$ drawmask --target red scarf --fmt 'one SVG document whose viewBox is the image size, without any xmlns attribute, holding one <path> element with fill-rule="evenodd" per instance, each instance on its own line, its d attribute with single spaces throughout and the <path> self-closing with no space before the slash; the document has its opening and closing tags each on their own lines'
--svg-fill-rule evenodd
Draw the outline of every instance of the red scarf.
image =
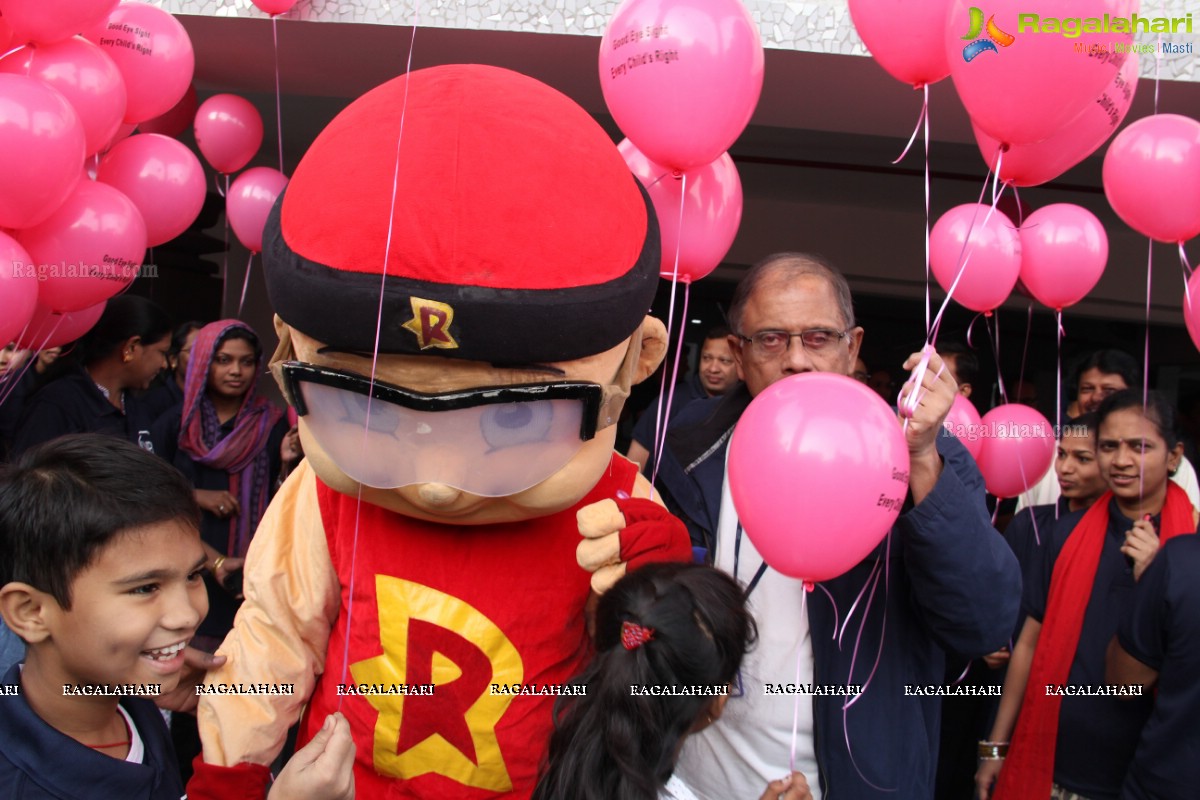
<svg viewBox="0 0 1200 800">
<path fill-rule="evenodd" d="M 1081 630 L 1108 528 L 1110 502 L 1113 496 L 1110 490 L 1096 500 L 1069 536 L 1055 565 L 1038 646 L 1035 651 L 1018 720 L 1007 759 L 992 796 L 994 800 L 1025 800 L 1049 797 L 1052 787 L 1061 695 L 1047 696 L 1045 686 L 1066 684 L 1077 649 Z M 1195 532 L 1196 524 L 1191 503 L 1185 491 L 1169 480 L 1166 499 L 1161 516 L 1159 539 L 1161 545 L 1175 536 Z"/>
<path fill-rule="evenodd" d="M 231 328 L 243 328 L 253 333 L 249 326 L 237 320 L 228 319 L 211 323 L 202 328 L 195 339 L 185 381 L 179 440 L 179 447 L 197 463 L 216 469 L 225 470 L 229 475 L 230 491 L 238 500 L 242 511 L 229 519 L 230 537 L 225 555 L 244 556 L 250 540 L 267 505 L 273 476 L 269 475 L 270 455 L 267 446 L 271 432 L 283 413 L 265 398 L 255 397 L 255 376 L 249 377 L 249 388 L 235 417 L 233 429 L 224 439 L 220 435 L 220 425 L 215 408 L 206 391 L 210 367 L 222 336 Z"/>
</svg>

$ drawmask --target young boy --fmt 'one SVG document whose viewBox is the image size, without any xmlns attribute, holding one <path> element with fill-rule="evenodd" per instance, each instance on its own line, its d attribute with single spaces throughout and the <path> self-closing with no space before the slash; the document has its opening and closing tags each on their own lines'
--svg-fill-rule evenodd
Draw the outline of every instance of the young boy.
<svg viewBox="0 0 1200 800">
<path fill-rule="evenodd" d="M 18 800 L 49 798 L 120 798 L 124 800 L 180 800 L 185 794 L 167 729 L 151 697 L 174 690 L 184 671 L 184 650 L 209 608 L 202 575 L 206 562 L 197 527 L 199 514 L 191 488 L 175 468 L 131 443 L 114 437 L 87 434 L 63 437 L 29 451 L 0 478 L 0 616 L 27 645 L 25 663 L 12 666 L 0 682 L 0 795 Z M 286 790 L 304 784 L 304 796 L 327 798 L 352 797 L 352 743 L 345 720 L 331 714 L 317 747 L 299 752 L 274 787 L 271 798 L 300 795 Z"/>
<path fill-rule="evenodd" d="M 197 531 L 198 513 L 190 486 L 171 466 L 131 444 L 108 436 L 65 436 L 25 455 L 0 482 L 0 615 L 27 644 L 25 664 L 12 666 L 3 679 L 0 720 L 0 783 L 17 797 L 181 798 L 184 793 L 168 734 L 151 696 L 175 689 L 183 667 L 183 650 L 208 609 L 202 574 L 206 559 Z"/>
</svg>

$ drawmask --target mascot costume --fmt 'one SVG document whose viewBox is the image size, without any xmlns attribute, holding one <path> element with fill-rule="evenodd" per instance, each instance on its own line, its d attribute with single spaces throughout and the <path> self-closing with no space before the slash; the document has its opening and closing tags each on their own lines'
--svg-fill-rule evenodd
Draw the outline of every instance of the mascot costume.
<svg viewBox="0 0 1200 800">
<path fill-rule="evenodd" d="M 307 459 L 288 479 L 267 511 L 248 552 L 244 605 L 220 651 L 229 661 L 208 676 L 209 687 L 239 692 L 203 695 L 198 712 L 204 749 L 189 789 L 192 798 L 261 798 L 290 726 L 300 719 L 299 745 L 312 738 L 329 712 L 340 711 L 350 723 L 357 750 L 354 775 L 358 798 L 523 798 L 532 793 L 552 728 L 553 694 L 529 694 L 567 681 L 590 656 L 584 611 L 589 597 L 643 561 L 691 558 L 684 526 L 649 498 L 651 488 L 632 463 L 614 453 L 615 427 L 628 390 L 658 367 L 666 347 L 662 323 L 645 316 L 656 289 L 660 245 L 652 206 L 605 132 L 573 101 L 533 79 L 489 66 L 445 66 L 404 75 L 360 97 L 328 125 L 304 157 L 265 226 L 266 277 L 281 342 L 271 367 L 296 412 Z"/>
</svg>

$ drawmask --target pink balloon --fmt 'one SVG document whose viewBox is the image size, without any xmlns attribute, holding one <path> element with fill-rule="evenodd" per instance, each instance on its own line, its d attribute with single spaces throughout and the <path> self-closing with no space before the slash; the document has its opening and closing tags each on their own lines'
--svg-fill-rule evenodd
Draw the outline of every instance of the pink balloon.
<svg viewBox="0 0 1200 800">
<path fill-rule="evenodd" d="M 45 304 L 38 302 L 24 334 L 17 340 L 19 346 L 26 349 L 39 350 L 66 345 L 79 339 L 96 324 L 103 312 L 107 301 L 103 301 L 95 305 L 78 311 L 61 313 L 51 311 Z"/>
<path fill-rule="evenodd" d="M 196 141 L 201 153 L 211 166 L 220 173 L 231 174 L 245 167 L 258 151 L 263 139 L 263 121 L 257 108 L 245 98 L 231 94 L 219 94 L 209 98 L 200 105 L 195 117 L 195 131 Z"/>
<path fill-rule="evenodd" d="M 954 85 L 971 119 L 992 138 L 1008 144 L 1029 144 L 1046 139 L 1070 122 L 1111 83 L 1118 67 L 1112 45 L 1132 43 L 1131 33 L 1083 33 L 1070 39 L 1056 32 L 1021 31 L 1017 16 L 1032 9 L 1015 3 L 998 3 L 985 7 L 991 29 L 974 27 L 973 20 L 983 21 L 984 17 L 969 10 L 979 5 L 975 0 L 954 0 L 947 17 L 944 41 Z M 1127 19 L 1138 6 L 1136 0 L 1039 0 L 1035 7 L 1040 19 L 1073 20 L 1122 17 Z M 1092 57 L 1076 48 L 1104 50 L 1106 57 Z"/>
<path fill-rule="evenodd" d="M 84 134 L 75 110 L 62 95 L 35 78 L 20 75 L 0 74 L 0 227 L 23 228 L 45 219 L 62 203 L 78 180 L 84 155 Z"/>
<path fill-rule="evenodd" d="M 163 114 L 138 124 L 137 128 L 143 133 L 153 133 L 173 137 L 177 137 L 189 128 L 193 123 L 198 105 L 198 101 L 194 84 L 189 84 L 184 96 L 176 105 Z"/>
<path fill-rule="evenodd" d="M 965 446 L 972 457 L 978 460 L 982 445 L 982 434 L 983 428 L 980 416 L 973 403 L 963 395 L 959 394 L 955 398 L 943 424 L 948 434 L 957 438 Z"/>
<path fill-rule="evenodd" d="M 674 176 L 671 169 L 652 163 L 627 138 L 617 146 L 630 168 L 650 195 L 659 221 L 662 249 L 661 276 L 669 280 L 675 272 L 678 250 L 678 278 L 686 283 L 698 280 L 714 270 L 728 252 L 740 224 L 743 200 L 741 182 L 735 165 L 727 152 L 710 164 L 690 170 L 678 177 Z M 682 200 L 682 224 L 680 217 Z"/>
<path fill-rule="evenodd" d="M 1056 447 L 1056 440 L 1051 424 L 1036 410 L 1026 405 L 1010 403 L 996 407 L 982 417 L 981 451 L 976 460 L 985 481 L 987 491 L 1000 498 L 1015 497 L 1037 483 L 1051 467 Z"/>
<path fill-rule="evenodd" d="M 1200 350 L 1200 269 L 1193 272 L 1187 283 L 1187 289 L 1185 293 L 1183 305 L 1184 317 L 1187 330 L 1195 346 Z"/>
<path fill-rule="evenodd" d="M 288 12 L 295 4 L 296 0 L 252 0 L 255 6 L 264 12 L 273 16 Z"/>
<path fill-rule="evenodd" d="M 131 136 L 138 127 L 138 123 L 122 123 L 109 141 L 100 152 L 102 155 L 107 153 L 119 142 Z"/>
<path fill-rule="evenodd" d="M 92 155 L 106 145 L 116 132 L 125 113 L 126 91 L 121 74 L 111 59 L 95 45 L 80 37 L 73 37 L 57 43 L 46 45 L 28 45 L 0 60 L 0 72 L 33 76 L 60 92 L 69 101 L 79 117 L 85 137 L 85 154 Z"/>
<path fill-rule="evenodd" d="M 276 200 L 288 182 L 288 178 L 274 168 L 256 167 L 245 171 L 234 180 L 226 199 L 228 219 L 239 241 L 253 253 L 261 253 L 263 234 L 267 217 Z"/>
<path fill-rule="evenodd" d="M 966 204 L 949 209 L 935 224 L 930 235 L 930 267 L 939 284 L 949 293 L 961 268 L 962 274 L 952 294 L 953 299 L 965 307 L 976 311 L 989 312 L 999 306 L 1010 294 L 1018 278 L 1021 264 L 1020 237 L 1009 219 L 997 210 L 988 217 L 989 206 Z M 970 247 L 963 248 L 970 230 Z"/>
<path fill-rule="evenodd" d="M 917 4 L 909 0 L 850 0 L 849 8 L 856 31 L 877 63 L 893 77 L 918 89 L 941 80 L 950 74 L 950 68 L 942 41 L 951 0 L 923 0 Z"/>
<path fill-rule="evenodd" d="M 1010 145 L 1000 160 L 1000 180 L 1022 187 L 1036 186 L 1055 179 L 1091 155 L 1117 130 L 1130 108 L 1137 86 L 1139 62 L 1137 52 L 1116 56 L 1124 61 L 1112 81 L 1094 103 L 1088 104 L 1076 118 L 1043 141 L 1032 144 Z M 972 126 L 980 152 L 991 169 L 996 169 L 1000 144 L 973 122 Z"/>
<path fill-rule="evenodd" d="M 1112 208 L 1125 223 L 1139 232 L 1156 240 L 1169 243 L 1183 242 L 1200 234 L 1200 122 L 1180 115 L 1161 114 L 1138 119 L 1119 133 L 1110 146 L 1104 159 L 1102 176 L 1106 196 Z"/>
<path fill-rule="evenodd" d="M 752 401 L 740 419 L 731 440 L 728 459 L 729 488 L 742 525 L 759 553 L 773 569 L 795 578 L 818 583 L 843 574 L 869 554 L 888 532 L 901 510 L 908 488 L 909 455 L 905 439 L 894 412 L 871 389 L 847 376 L 812 372 L 789 376 L 769 386 Z"/>
<path fill-rule="evenodd" d="M 101 161 L 96 180 L 115 187 L 131 199 L 145 220 L 149 246 L 156 246 L 179 236 L 196 220 L 202 208 L 206 193 L 206 186 L 203 168 L 195 154 L 178 140 L 156 134 L 138 134 L 116 144 Z"/>
<path fill-rule="evenodd" d="M 13 40 L 13 32 L 4 17 L 0 13 L 0 52 L 7 52 L 11 47 Z"/>
<path fill-rule="evenodd" d="M 131 2 L 120 5 L 109 15 L 107 27 L 98 33 L 92 32 L 88 35 L 113 59 L 125 80 L 128 96 L 124 122 L 135 123 L 156 117 L 168 111 L 183 98 L 192 79 L 195 65 L 194 51 L 186 30 L 171 14 L 159 8 L 142 3 Z"/>
<path fill-rule="evenodd" d="M 56 312 L 70 312 L 90 307 L 122 291 L 136 276 L 146 252 L 146 229 L 140 213 L 129 199 L 111 186 L 91 181 L 79 181 L 73 193 L 45 222 L 19 232 L 18 241 L 26 248 L 43 275 L 39 301 Z"/>
<path fill-rule="evenodd" d="M 764 56 L 757 25 L 739 0 L 624 0 L 613 14 L 601 42 L 599 65 L 602 92 L 613 118 L 624 133 L 650 160 L 682 171 L 707 164 L 727 151 L 747 125 L 759 99 L 763 80 Z"/>
<path fill-rule="evenodd" d="M 0 11 L 13 33 L 13 41 L 17 43 L 31 42 L 45 44 L 61 41 L 81 32 L 107 17 L 120 0 L 0 0 Z"/>
<path fill-rule="evenodd" d="M 1041 207 L 1026 219 L 1019 232 L 1021 244 L 1021 279 L 1028 291 L 1040 302 L 1055 310 L 1074 305 L 1092 290 L 1103 273 L 1108 258 L 1108 239 L 1102 224 L 1091 212 L 1077 205 L 1062 203 Z"/>
<path fill-rule="evenodd" d="M 27 325 L 34 311 L 38 295 L 38 286 L 36 268 L 28 252 L 12 237 L 0 232 L 0 278 L 0 348 L 15 339 Z"/>
</svg>

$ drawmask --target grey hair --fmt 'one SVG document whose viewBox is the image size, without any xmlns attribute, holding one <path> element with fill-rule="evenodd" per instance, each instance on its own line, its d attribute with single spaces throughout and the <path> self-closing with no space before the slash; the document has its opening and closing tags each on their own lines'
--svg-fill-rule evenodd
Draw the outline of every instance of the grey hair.
<svg viewBox="0 0 1200 800">
<path fill-rule="evenodd" d="M 727 317 L 730 327 L 734 333 L 741 335 L 741 319 L 746 305 L 751 295 L 766 281 L 776 277 L 786 280 L 806 275 L 816 275 L 828 281 L 834 292 L 841 317 L 846 329 L 855 328 L 855 321 L 849 285 L 840 270 L 818 255 L 793 252 L 783 252 L 769 255 L 751 267 L 738 284 L 735 290 Z"/>
</svg>

